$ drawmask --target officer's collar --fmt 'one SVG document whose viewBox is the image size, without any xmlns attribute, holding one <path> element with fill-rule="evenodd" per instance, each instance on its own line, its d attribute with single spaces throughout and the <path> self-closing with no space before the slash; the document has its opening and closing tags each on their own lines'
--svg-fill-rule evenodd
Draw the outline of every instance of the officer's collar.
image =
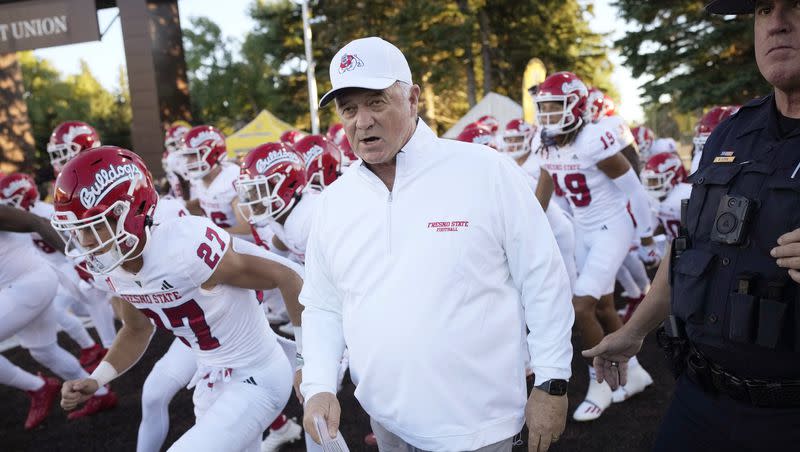
<svg viewBox="0 0 800 452">
<path fill-rule="evenodd" d="M 740 138 L 754 131 L 766 128 L 771 121 L 775 121 L 776 119 L 773 112 L 774 108 L 757 108 L 768 102 L 775 104 L 774 103 L 774 95 L 770 94 L 759 99 L 756 99 L 743 106 L 740 112 L 754 108 L 756 113 L 749 117 L 749 121 L 741 126 L 736 138 Z"/>
<path fill-rule="evenodd" d="M 742 126 L 736 137 L 740 138 L 754 131 L 764 129 L 772 137 L 777 140 L 785 139 L 800 134 L 800 129 L 796 129 L 785 135 L 780 131 L 777 107 L 775 103 L 774 93 L 751 102 L 744 106 L 743 109 L 763 106 L 767 104 L 766 108 L 758 108 L 756 112 L 746 124 Z"/>
</svg>

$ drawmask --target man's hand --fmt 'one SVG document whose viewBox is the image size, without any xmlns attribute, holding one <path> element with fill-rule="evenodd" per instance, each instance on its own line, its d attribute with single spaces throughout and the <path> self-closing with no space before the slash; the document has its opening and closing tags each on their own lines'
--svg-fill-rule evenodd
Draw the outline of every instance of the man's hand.
<svg viewBox="0 0 800 452">
<path fill-rule="evenodd" d="M 525 411 L 527 424 L 529 430 L 528 447 L 529 452 L 546 452 L 552 443 L 558 441 L 565 428 L 568 400 L 566 395 L 560 396 L 554 396 L 534 387 L 527 402 Z"/>
<path fill-rule="evenodd" d="M 796 229 L 778 238 L 778 246 L 771 250 L 771 256 L 777 258 L 777 266 L 787 268 L 789 276 L 797 283 L 800 283 L 800 229 Z"/>
<path fill-rule="evenodd" d="M 335 438 L 339 429 L 341 409 L 335 394 L 327 392 L 323 392 L 315 395 L 309 399 L 305 405 L 304 410 L 303 426 L 305 430 L 317 444 L 321 444 L 314 421 L 316 415 L 325 420 L 328 430 L 328 434 L 330 438 Z"/>
<path fill-rule="evenodd" d="M 90 378 L 84 378 L 86 379 L 74 380 L 70 380 L 63 383 L 62 390 L 62 394 L 61 407 L 67 411 L 71 411 L 94 395 L 99 388 L 97 381 Z"/>
<path fill-rule="evenodd" d="M 620 386 L 624 386 L 627 382 L 627 363 L 629 359 L 637 354 L 641 348 L 644 338 L 636 336 L 623 327 L 619 330 L 603 338 L 601 342 L 591 349 L 582 351 L 582 355 L 587 358 L 593 358 L 593 365 L 595 369 L 598 382 L 607 381 L 612 390 L 616 390 Z"/>
<path fill-rule="evenodd" d="M 300 390 L 300 385 L 302 381 L 302 368 L 300 368 L 295 371 L 293 385 L 298 401 L 302 406 L 304 402 L 304 398 Z"/>
</svg>

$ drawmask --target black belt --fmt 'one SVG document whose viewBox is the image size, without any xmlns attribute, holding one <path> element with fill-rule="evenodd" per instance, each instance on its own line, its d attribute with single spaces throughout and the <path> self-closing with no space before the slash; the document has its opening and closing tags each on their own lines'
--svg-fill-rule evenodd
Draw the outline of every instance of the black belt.
<svg viewBox="0 0 800 452">
<path fill-rule="evenodd" d="M 740 378 L 717 365 L 707 358 L 693 346 L 692 346 L 687 358 L 687 376 L 709 392 L 713 392 L 726 395 L 733 399 L 758 407 L 781 408 L 800 408 L 800 380 L 775 380 Z"/>
</svg>

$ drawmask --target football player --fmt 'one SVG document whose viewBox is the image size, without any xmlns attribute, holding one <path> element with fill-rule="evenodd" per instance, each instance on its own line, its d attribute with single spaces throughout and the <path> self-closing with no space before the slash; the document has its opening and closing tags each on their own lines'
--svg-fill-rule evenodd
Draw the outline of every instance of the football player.
<svg viewBox="0 0 800 452">
<path fill-rule="evenodd" d="M 34 232 L 31 236 L 32 242 L 45 259 L 57 273 L 59 278 L 59 286 L 53 304 L 58 314 L 58 322 L 65 331 L 81 348 L 79 359 L 81 366 L 91 372 L 96 366 L 108 350 L 96 343 L 78 318 L 68 310 L 69 306 L 76 301 L 87 305 L 96 302 L 104 303 L 107 309 L 111 309 L 104 299 L 98 299 L 86 297 L 84 292 L 79 289 L 80 277 L 70 261 L 61 253 L 44 241 L 39 234 Z M 20 209 L 28 211 L 48 220 L 52 217 L 53 209 L 51 204 L 39 200 L 39 193 L 33 178 L 23 173 L 15 173 L 0 178 L 0 203 Z"/>
<path fill-rule="evenodd" d="M 89 375 L 81 366 L 76 358 L 58 345 L 57 338 L 57 313 L 52 303 L 58 288 L 58 275 L 35 250 L 29 236 L 18 232 L 38 233 L 50 246 L 54 246 L 59 239 L 40 217 L 10 206 L 0 205 L 0 294 L 0 342 L 16 335 L 22 347 L 26 348 L 35 360 L 63 379 L 85 378 Z M 0 362 L 0 382 L 26 391 L 31 395 L 31 405 L 25 427 L 29 429 L 41 423 L 50 411 L 55 395 L 54 386 L 59 383 L 57 379 L 38 377 L 23 371 L 4 358 Z M 104 385 L 87 398 L 84 408 L 69 414 L 68 419 L 72 420 L 113 408 L 117 402 L 116 395 Z"/>
<path fill-rule="evenodd" d="M 500 151 L 514 160 L 531 177 L 534 190 L 537 185 L 541 171 L 536 158 L 532 158 L 530 145 L 536 130 L 533 126 L 520 119 L 513 119 L 506 125 L 500 145 Z M 566 267 L 571 286 L 574 287 L 577 277 L 575 262 L 575 239 L 574 230 L 570 216 L 552 198 L 545 211 Z"/>
<path fill-rule="evenodd" d="M 607 334 L 620 328 L 622 324 L 613 304 L 614 276 L 621 265 L 635 236 L 640 237 L 645 257 L 655 263 L 657 259 L 649 218 L 647 197 L 636 174 L 621 151 L 633 145 L 633 136 L 624 124 L 613 118 L 605 118 L 595 123 L 586 122 L 588 89 L 576 75 L 568 72 L 558 72 L 548 77 L 533 93 L 537 108 L 537 119 L 542 132 L 535 135 L 532 145 L 542 168 L 536 194 L 544 208 L 548 205 L 553 192 L 568 199 L 572 207 L 576 237 L 576 259 L 578 275 L 574 290 L 575 321 L 585 348 L 594 346 Z M 575 420 L 586 421 L 598 418 L 614 399 L 621 401 L 641 391 L 653 381 L 650 376 L 632 357 L 627 386 L 615 398 L 607 383 L 598 383 L 589 364 L 590 382 L 586 398 L 578 407 L 573 416 Z M 629 201 L 637 219 L 642 218 L 636 230 L 627 209 Z"/>
<path fill-rule="evenodd" d="M 216 225 L 239 238 L 251 241 L 248 223 L 240 215 L 237 206 L 238 202 L 235 184 L 240 170 L 235 164 L 225 161 L 227 151 L 224 134 L 213 126 L 201 125 L 191 129 L 183 136 L 183 146 L 174 152 L 181 157 L 179 164 L 181 175 L 191 182 L 191 200 L 185 204 L 190 213 L 207 216 Z"/>
<path fill-rule="evenodd" d="M 57 181 L 53 227 L 67 235 L 66 255 L 85 258 L 90 271 L 102 278 L 111 290 L 126 302 L 121 304 L 122 329 L 106 357 L 89 377 L 65 382 L 62 388 L 62 407 L 70 411 L 92 396 L 97 389 L 134 365 L 147 348 L 155 325 L 170 331 L 192 350 L 199 364 L 193 379 L 196 423 L 172 446 L 170 450 L 259 450 L 262 430 L 281 413 L 291 392 L 292 382 L 291 366 L 253 299 L 253 290 L 279 289 L 299 317 L 298 294 L 303 281 L 296 272 L 258 247 L 234 237 L 206 218 L 186 216 L 155 224 L 153 217 L 158 199 L 148 169 L 134 152 L 111 146 L 82 153 L 65 165 Z"/>
</svg>

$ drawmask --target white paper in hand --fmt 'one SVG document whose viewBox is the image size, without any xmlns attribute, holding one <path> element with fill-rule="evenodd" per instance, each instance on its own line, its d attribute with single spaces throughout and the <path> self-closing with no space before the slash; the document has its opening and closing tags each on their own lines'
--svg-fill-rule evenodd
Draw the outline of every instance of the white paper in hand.
<svg viewBox="0 0 800 452">
<path fill-rule="evenodd" d="M 316 430 L 321 442 L 322 450 L 325 452 L 349 452 L 349 449 L 344 440 L 340 432 L 338 430 L 335 438 L 330 437 L 326 423 L 320 416 L 315 416 L 314 418 Z"/>
</svg>

